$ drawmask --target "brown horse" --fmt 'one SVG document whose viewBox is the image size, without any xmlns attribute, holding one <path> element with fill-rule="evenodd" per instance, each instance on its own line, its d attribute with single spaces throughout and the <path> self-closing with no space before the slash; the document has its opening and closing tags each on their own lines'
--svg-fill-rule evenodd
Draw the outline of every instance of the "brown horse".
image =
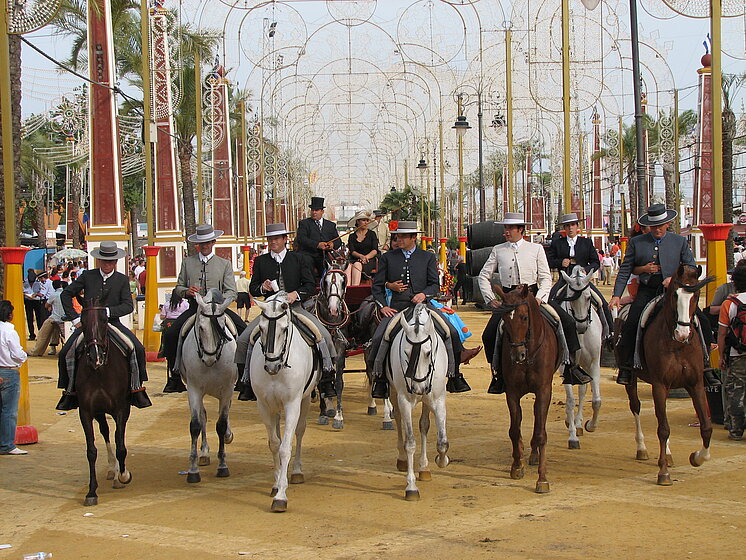
<svg viewBox="0 0 746 560">
<path fill-rule="evenodd" d="M 83 332 L 83 342 L 78 346 L 76 360 L 76 387 L 79 404 L 79 415 L 86 439 L 89 468 L 89 490 L 84 502 L 86 506 L 97 505 L 97 483 L 95 466 L 97 455 L 93 424 L 94 418 L 98 423 L 101 434 L 106 444 L 109 462 L 107 480 L 113 480 L 113 488 L 122 488 L 131 481 L 132 477 L 125 467 L 125 460 L 127 453 L 125 445 L 125 427 L 130 414 L 130 380 L 128 359 L 116 344 L 112 344 L 109 336 L 106 308 L 99 306 L 95 301 L 82 310 L 81 316 Z M 116 458 L 111 446 L 109 436 L 109 428 L 106 417 L 107 412 L 113 417 L 116 425 L 115 434 Z"/>
<path fill-rule="evenodd" d="M 671 389 L 685 388 L 691 398 L 700 423 L 700 432 L 703 444 L 702 449 L 691 454 L 689 459 L 692 466 L 699 467 L 710 457 L 709 448 L 712 426 L 707 407 L 703 376 L 704 364 L 703 348 L 697 331 L 692 325 L 701 288 L 714 279 L 710 277 L 698 282 L 699 272 L 695 267 L 682 265 L 671 279 L 664 296 L 663 307 L 649 323 L 643 335 L 644 362 L 642 370 L 635 370 L 636 376 L 651 385 L 658 426 L 657 432 L 660 446 L 657 485 L 672 485 L 668 469 L 673 463 L 669 447 L 670 428 L 666 417 L 666 400 Z M 636 381 L 626 387 L 631 411 L 634 415 L 636 427 L 637 460 L 648 460 L 648 455 L 639 421 L 640 404 Z"/>
<path fill-rule="evenodd" d="M 538 301 L 524 284 L 512 291 L 505 294 L 499 286 L 494 286 L 495 291 L 502 300 L 502 304 L 497 310 L 503 312 L 502 323 L 501 370 L 503 375 L 511 421 L 509 433 L 513 448 L 510 477 L 517 480 L 524 476 L 523 447 L 521 432 L 522 411 L 520 401 L 526 393 L 534 393 L 534 428 L 531 440 L 531 452 L 528 465 L 538 465 L 538 478 L 535 490 L 538 494 L 549 492 L 550 488 L 546 476 L 546 421 L 552 393 L 552 379 L 558 365 L 558 343 L 555 331 L 541 313 Z"/>
</svg>

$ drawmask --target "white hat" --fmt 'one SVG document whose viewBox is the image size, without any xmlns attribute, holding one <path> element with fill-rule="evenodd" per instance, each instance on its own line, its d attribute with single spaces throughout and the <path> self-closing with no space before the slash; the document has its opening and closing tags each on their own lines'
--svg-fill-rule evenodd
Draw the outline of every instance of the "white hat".
<svg viewBox="0 0 746 560">
<path fill-rule="evenodd" d="M 372 222 L 375 218 L 374 213 L 366 210 L 361 210 L 347 222 L 348 228 L 352 228 L 357 227 L 357 221 L 360 219 L 367 219 Z"/>
<path fill-rule="evenodd" d="M 390 231 L 391 234 L 412 234 L 423 233 L 422 231 L 418 230 L 416 221 L 398 221 L 397 228 L 398 229 Z"/>
<path fill-rule="evenodd" d="M 92 250 L 90 254 L 94 258 L 102 260 L 117 260 L 125 256 L 125 251 L 117 247 L 116 243 L 113 241 L 102 241 L 99 247 Z"/>
<path fill-rule="evenodd" d="M 496 223 L 504 226 L 509 225 L 531 225 L 531 223 L 524 220 L 523 214 L 515 212 L 506 212 L 503 220 L 495 222 Z"/>
</svg>

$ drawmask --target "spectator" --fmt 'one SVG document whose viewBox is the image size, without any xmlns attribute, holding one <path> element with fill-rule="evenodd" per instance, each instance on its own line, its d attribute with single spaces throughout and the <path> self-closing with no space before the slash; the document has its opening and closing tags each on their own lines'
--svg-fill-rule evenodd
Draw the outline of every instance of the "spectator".
<svg viewBox="0 0 746 560">
<path fill-rule="evenodd" d="M 249 292 L 250 280 L 246 276 L 246 272 L 241 270 L 238 281 L 236 281 L 237 297 L 237 308 L 239 311 L 244 308 L 243 320 L 248 323 L 248 317 L 251 304 L 251 297 Z"/>
<path fill-rule="evenodd" d="M 614 266 L 614 259 L 610 255 L 606 255 L 601 251 L 601 265 L 603 273 L 603 285 L 610 285 L 610 281 Z"/>
<path fill-rule="evenodd" d="M 57 347 L 63 337 L 64 320 L 63 322 L 64 310 L 60 298 L 60 294 L 68 284 L 56 279 L 53 283 L 54 291 L 47 300 L 47 307 L 51 312 L 50 316 L 46 319 L 38 333 L 38 338 L 34 349 L 29 352 L 29 356 L 42 356 L 48 345 L 51 347 L 48 355 L 52 356 L 57 354 Z"/>
<path fill-rule="evenodd" d="M 37 276 L 32 288 L 33 292 L 38 293 L 38 306 L 42 324 L 48 318 L 49 314 L 46 306 L 48 298 L 54 293 L 54 289 L 52 281 L 49 279 L 49 275 L 46 271 L 42 271 Z"/>
<path fill-rule="evenodd" d="M 39 311 L 39 293 L 33 289 L 37 275 L 33 268 L 29 268 L 27 272 L 27 276 L 23 283 L 24 301 L 24 306 L 26 317 L 26 321 L 29 332 L 28 340 L 32 341 L 36 340 L 36 329 L 40 329 L 43 323 L 42 315 Z M 36 320 L 36 328 L 35 325 L 35 318 Z"/>
<path fill-rule="evenodd" d="M 146 290 L 146 280 L 147 270 L 143 267 L 142 271 L 137 275 L 137 277 L 140 293 L 145 296 Z"/>
<path fill-rule="evenodd" d="M 746 267 L 737 267 L 733 273 L 733 281 L 736 293 L 728 297 L 722 304 L 719 315 L 718 346 L 721 350 L 720 355 L 720 369 L 726 371 L 725 386 L 726 415 L 728 419 L 727 425 L 729 433 L 729 439 L 736 440 L 742 440 L 744 427 L 744 395 L 746 391 L 746 351 L 743 350 L 740 330 L 746 327 L 741 324 L 739 328 L 733 329 L 740 305 L 746 303 Z"/>
<path fill-rule="evenodd" d="M 7 455 L 24 455 L 28 452 L 17 448 L 14 443 L 16 431 L 18 407 L 20 395 L 20 377 L 18 368 L 26 361 L 27 356 L 20 343 L 20 339 L 12 323 L 13 313 L 13 307 L 10 301 L 3 299 L 0 303 L 0 454 Z"/>
<path fill-rule="evenodd" d="M 455 267 L 455 272 L 456 282 L 453 288 L 454 305 L 458 304 L 458 297 L 459 291 L 461 291 L 462 305 L 467 304 L 466 289 L 465 283 L 467 278 L 466 269 L 464 258 L 460 255 L 458 255 L 458 263 Z"/>
</svg>

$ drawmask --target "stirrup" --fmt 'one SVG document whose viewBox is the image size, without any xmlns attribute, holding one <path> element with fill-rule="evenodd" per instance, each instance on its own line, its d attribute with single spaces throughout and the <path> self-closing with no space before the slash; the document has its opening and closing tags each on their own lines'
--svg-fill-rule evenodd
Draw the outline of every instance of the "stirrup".
<svg viewBox="0 0 746 560">
<path fill-rule="evenodd" d="M 617 376 L 616 383 L 622 385 L 632 385 L 634 376 L 633 369 L 630 367 L 619 367 Z"/>
</svg>

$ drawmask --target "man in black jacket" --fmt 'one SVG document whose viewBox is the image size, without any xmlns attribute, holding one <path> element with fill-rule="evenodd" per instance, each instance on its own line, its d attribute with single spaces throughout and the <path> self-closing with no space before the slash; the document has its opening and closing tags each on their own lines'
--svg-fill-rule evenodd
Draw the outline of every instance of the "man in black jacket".
<svg viewBox="0 0 746 560">
<path fill-rule="evenodd" d="M 82 294 L 87 306 L 92 300 L 98 300 L 98 305 L 106 307 L 109 323 L 117 327 L 134 345 L 139 372 L 139 384 L 139 388 L 132 392 L 131 403 L 139 408 L 151 407 L 151 403 L 141 383 L 147 380 L 145 350 L 142 344 L 132 332 L 121 323 L 120 318 L 132 313 L 134 309 L 127 276 L 115 270 L 117 261 L 125 255 L 124 250 L 118 248 L 115 242 L 103 241 L 98 248 L 91 251 L 91 256 L 98 260 L 98 268 L 85 271 L 63 290 L 60 296 L 67 319 L 71 320 L 75 327 L 80 326 L 80 316 L 75 310 L 72 303 L 73 298 Z M 82 329 L 76 328 L 68 339 L 59 355 L 59 378 L 58 387 L 64 389 L 63 394 L 56 408 L 60 410 L 71 410 L 78 407 L 77 398 L 74 391 L 74 371 L 67 371 L 67 355 L 71 348 L 82 334 Z"/>
<path fill-rule="evenodd" d="M 372 394 L 374 398 L 388 398 L 388 383 L 384 372 L 375 370 L 375 363 L 380 364 L 385 356 L 378 356 L 383 336 L 390 321 L 397 313 L 437 295 L 440 288 L 435 255 L 416 246 L 418 230 L 415 221 L 399 221 L 396 230 L 390 233 L 397 236 L 398 248 L 390 250 L 381 257 L 372 288 L 372 294 L 379 307 L 383 317 L 373 337 L 368 356 L 369 366 L 373 367 L 374 375 Z M 450 339 L 452 344 L 455 370 L 446 383 L 449 392 L 462 392 L 469 391 L 470 387 L 457 368 L 460 363 L 466 363 L 480 352 L 481 348 L 465 349 L 456 330 L 449 321 L 445 319 L 451 333 Z M 387 302 L 386 289 L 392 290 L 391 301 Z"/>
<path fill-rule="evenodd" d="M 325 256 L 328 251 L 340 249 L 342 243 L 335 223 L 323 218 L 324 210 L 324 197 L 312 197 L 310 206 L 311 216 L 299 222 L 296 237 L 300 253 L 305 254 L 313 267 L 315 280 L 319 280 L 325 268 Z"/>
<path fill-rule="evenodd" d="M 564 271 L 569 276 L 576 265 L 582 266 L 587 275 L 599 270 L 600 264 L 598 253 L 591 239 L 579 235 L 580 230 L 579 219 L 576 213 L 570 213 L 562 216 L 559 223 L 563 226 L 566 236 L 559 236 L 553 239 L 547 251 L 547 260 L 550 268 Z M 588 285 L 598 296 L 603 303 L 602 307 L 609 329 L 609 336 L 613 328 L 613 321 L 608 304 L 596 285 L 592 282 Z M 566 284 L 561 275 L 558 281 L 552 288 L 549 295 L 550 301 L 554 301 L 560 288 Z"/>
<path fill-rule="evenodd" d="M 336 357 L 335 347 L 330 334 L 316 316 L 303 309 L 301 304 L 315 293 L 315 285 L 311 270 L 305 258 L 297 252 L 288 251 L 286 247 L 289 232 L 283 223 L 267 224 L 266 233 L 270 252 L 259 256 L 254 261 L 249 291 L 255 297 L 268 297 L 280 292 L 286 292 L 294 313 L 306 316 L 317 326 L 323 338 L 317 345 L 322 357 L 322 376 L 318 384 L 319 392 L 326 397 L 336 396 L 334 385 L 334 365 Z M 241 380 L 243 384 L 238 400 L 257 400 L 251 388 L 248 372 L 253 345 L 250 339 L 251 334 L 259 323 L 258 316 L 238 338 L 235 361 L 243 375 Z"/>
</svg>

